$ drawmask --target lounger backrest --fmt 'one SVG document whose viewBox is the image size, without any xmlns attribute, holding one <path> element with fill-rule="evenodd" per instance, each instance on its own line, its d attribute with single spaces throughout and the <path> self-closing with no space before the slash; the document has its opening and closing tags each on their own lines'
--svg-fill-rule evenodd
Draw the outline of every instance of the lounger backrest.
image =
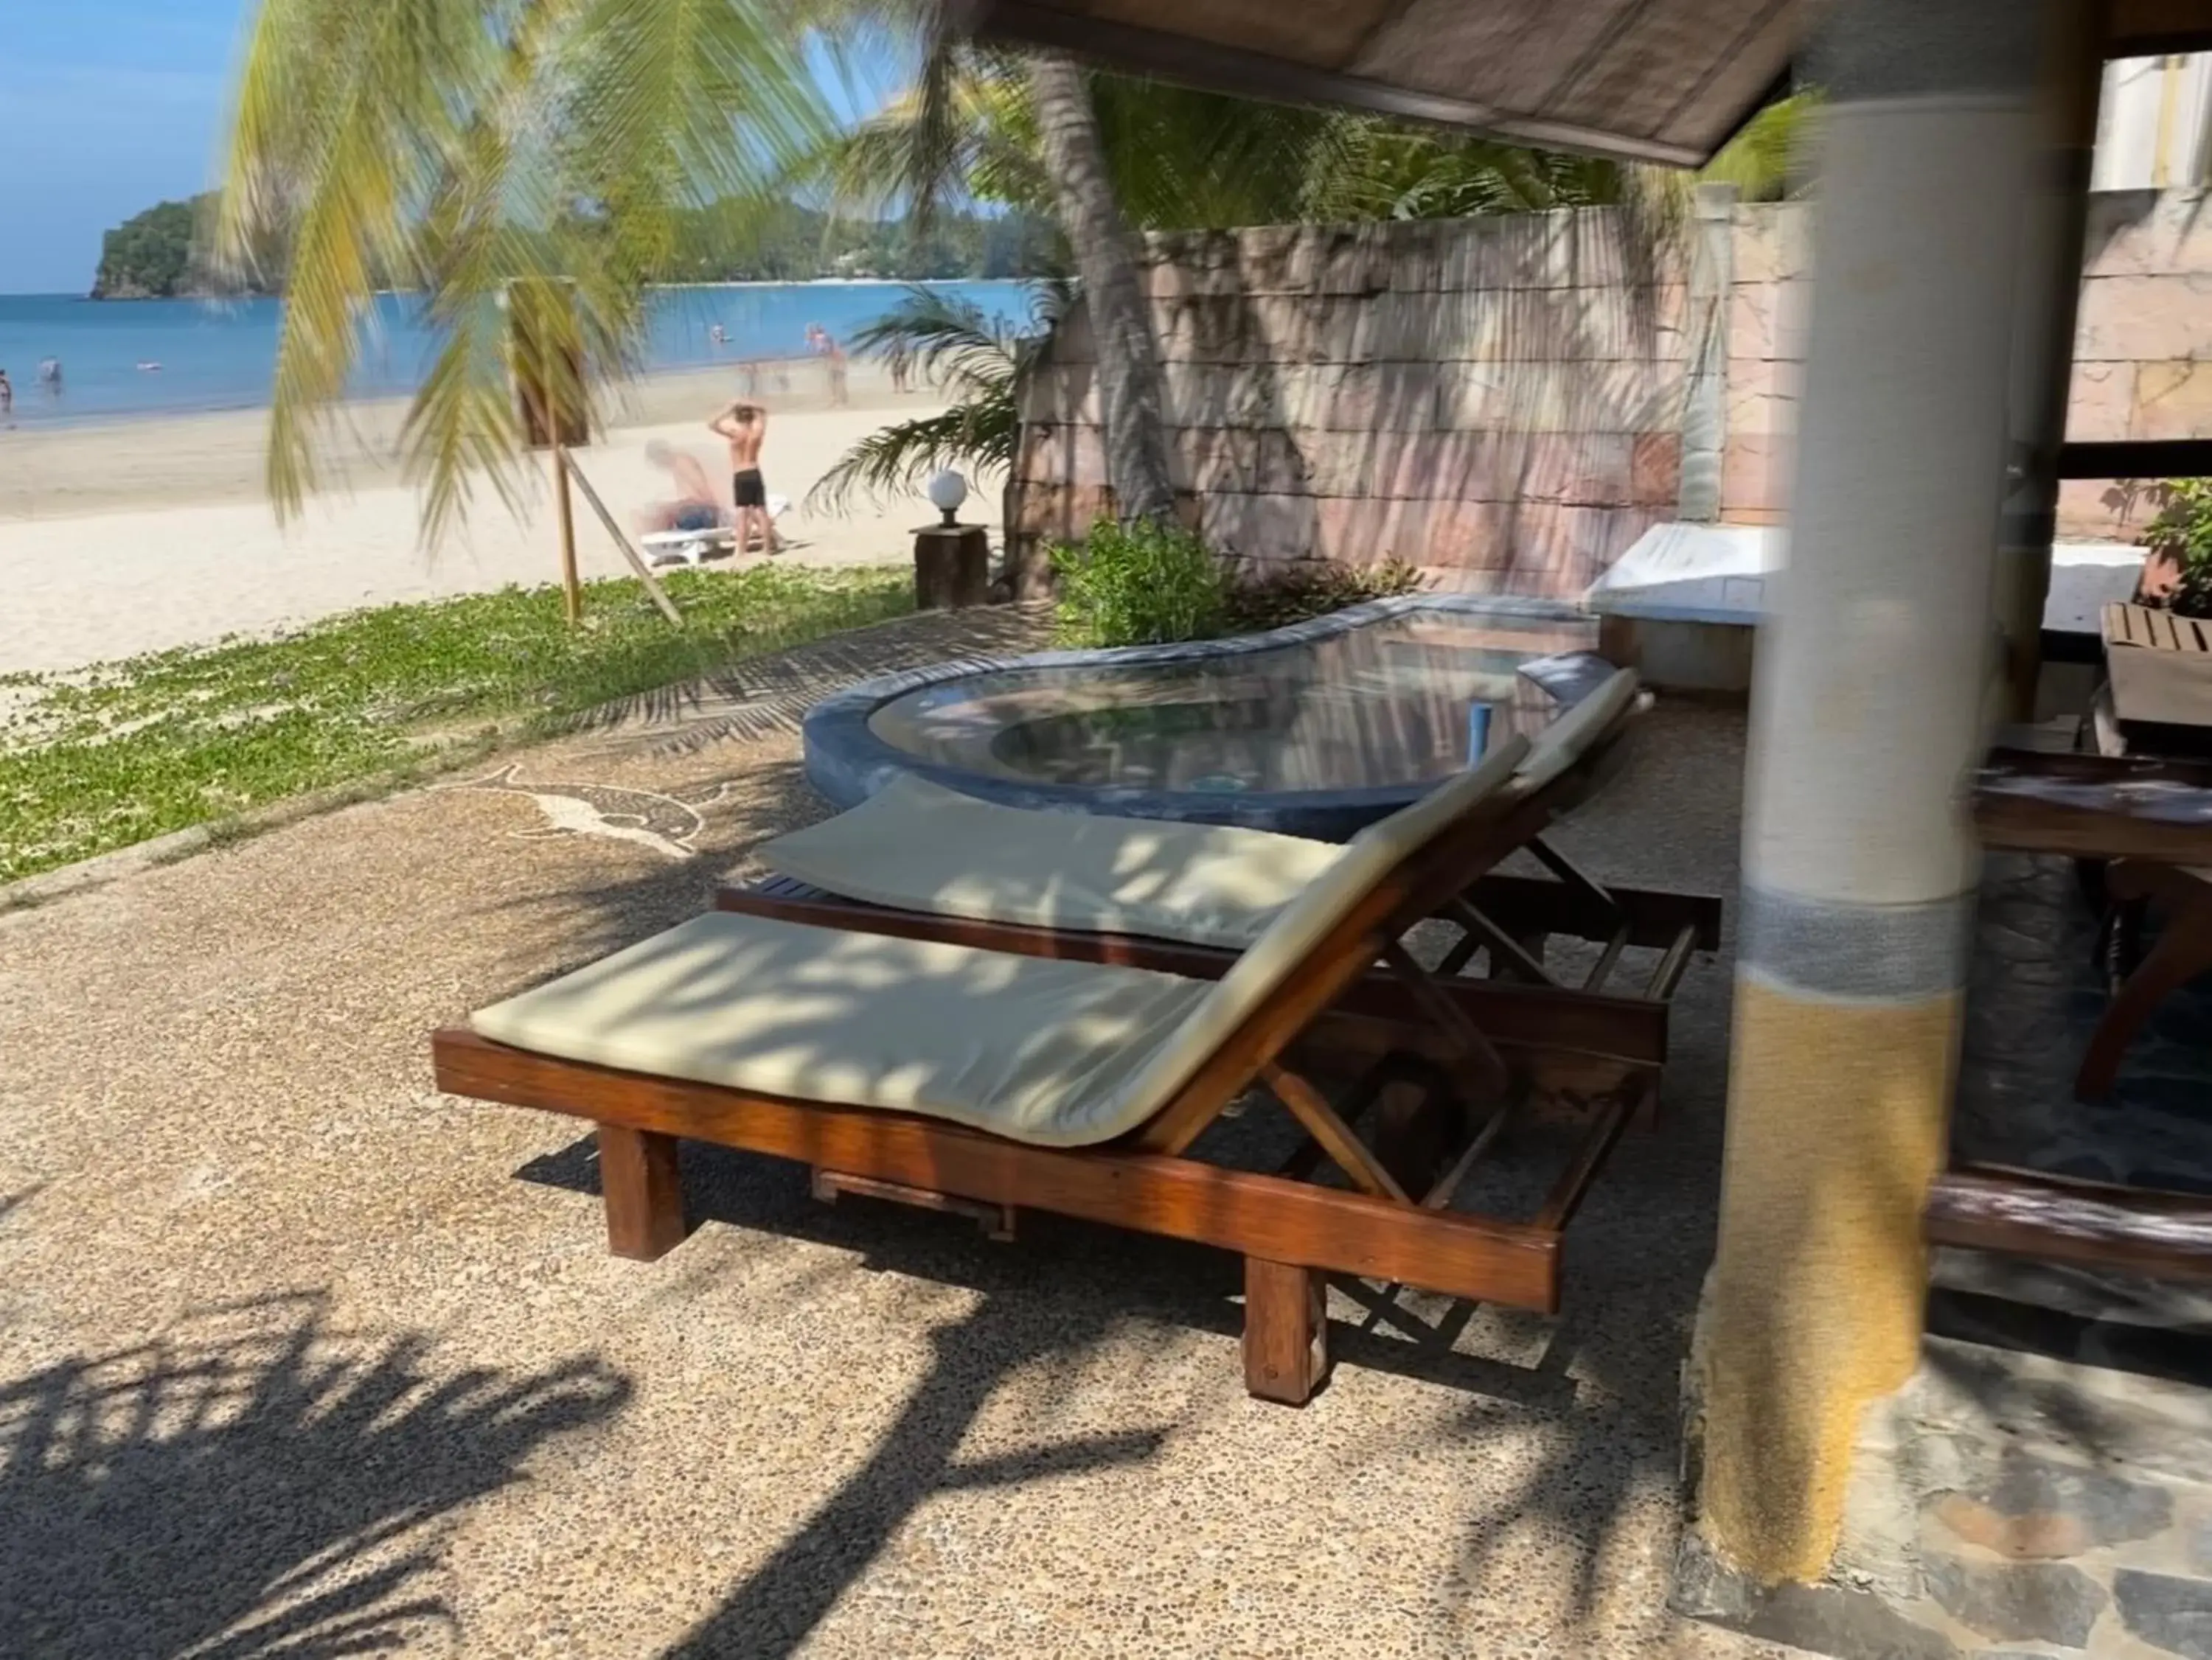
<svg viewBox="0 0 2212 1660">
<path fill-rule="evenodd" d="M 1287 905 L 1128 1084 L 1129 1094 L 1161 1107 L 1214 1056 L 1385 879 L 1445 833 L 1505 810 L 1528 792 L 1513 777 L 1528 750 L 1527 740 L 1517 736 L 1493 748 L 1476 766 L 1463 772 L 1419 802 L 1362 832 L 1298 897 Z"/>
</svg>

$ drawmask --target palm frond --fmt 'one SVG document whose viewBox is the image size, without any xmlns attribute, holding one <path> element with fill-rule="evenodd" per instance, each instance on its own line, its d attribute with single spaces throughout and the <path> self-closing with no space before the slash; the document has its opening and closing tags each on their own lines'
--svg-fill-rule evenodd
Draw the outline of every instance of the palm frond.
<svg viewBox="0 0 2212 1660">
<path fill-rule="evenodd" d="M 951 406 L 939 413 L 890 424 L 848 448 L 810 492 L 804 505 L 809 512 L 843 513 L 860 498 L 880 499 L 914 491 L 933 473 L 947 467 L 1002 478 L 1012 468 L 1019 436 L 1016 379 L 1027 343 L 1047 334 L 1071 301 L 1070 285 L 1055 281 L 1037 285 L 1024 327 L 984 313 L 977 306 L 937 290 L 912 287 L 895 309 L 854 335 L 855 350 L 909 365 L 920 379 L 937 383 L 952 397 Z"/>
<path fill-rule="evenodd" d="M 1808 90 L 1779 99 L 1759 110 L 1698 173 L 1700 180 L 1733 182 L 1743 199 L 1754 202 L 1778 200 L 1789 194 L 1802 172 L 1814 124 L 1817 121 L 1821 101 L 1818 92 Z"/>
<path fill-rule="evenodd" d="M 1012 464 L 1019 426 L 1010 382 L 1003 395 L 969 400 L 934 415 L 893 423 L 872 433 L 850 447 L 817 482 L 803 502 L 806 511 L 836 514 L 849 511 L 857 497 L 883 498 L 915 492 L 933 473 L 951 466 L 968 472 L 1002 476 Z"/>
<path fill-rule="evenodd" d="M 281 516 L 295 510 L 313 482 L 321 415 L 344 392 L 379 288 L 417 289 L 439 348 L 404 429 L 409 466 L 426 482 L 424 530 L 434 537 L 465 506 L 480 471 L 510 500 L 520 488 L 520 432 L 507 383 L 514 364 L 493 310 L 498 293 L 516 283 L 558 282 L 574 315 L 554 367 L 580 363 L 589 387 L 635 367 L 644 330 L 646 284 L 668 264 L 682 210 L 765 192 L 829 128 L 817 90 L 790 41 L 784 9 L 767 0 L 262 0 L 234 95 L 214 254 L 234 270 L 280 238 L 291 250 L 272 393 L 268 481 Z"/>
</svg>

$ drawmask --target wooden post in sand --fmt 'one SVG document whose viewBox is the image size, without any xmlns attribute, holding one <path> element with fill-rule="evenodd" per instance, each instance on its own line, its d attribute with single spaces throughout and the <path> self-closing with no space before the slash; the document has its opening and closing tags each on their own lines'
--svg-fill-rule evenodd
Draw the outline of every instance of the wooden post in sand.
<svg viewBox="0 0 2212 1660">
<path fill-rule="evenodd" d="M 558 526 L 565 617 L 572 631 L 581 624 L 582 597 L 576 555 L 566 449 L 589 442 L 588 414 L 583 393 L 584 358 L 572 286 L 553 279 L 531 279 L 510 283 L 500 297 L 507 318 L 508 363 L 526 445 L 550 449 Z"/>
<path fill-rule="evenodd" d="M 565 619 L 570 630 L 579 627 L 582 612 L 582 597 L 576 553 L 568 475 L 568 462 L 565 447 L 556 435 L 551 447 L 553 479 L 559 532 Z"/>
<path fill-rule="evenodd" d="M 640 580 L 654 605 L 670 623 L 680 629 L 684 625 L 683 615 L 657 580 L 643 556 L 632 543 L 574 457 L 564 447 L 556 450 L 564 473 L 580 492 Z M 569 548 L 569 564 L 573 570 L 573 543 Z M 565 519 L 567 500 L 564 488 L 562 503 Z"/>
</svg>

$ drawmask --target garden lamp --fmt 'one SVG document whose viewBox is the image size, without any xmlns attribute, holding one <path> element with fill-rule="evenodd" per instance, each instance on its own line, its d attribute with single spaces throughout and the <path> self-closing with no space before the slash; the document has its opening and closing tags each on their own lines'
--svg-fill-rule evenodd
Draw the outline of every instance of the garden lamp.
<svg viewBox="0 0 2212 1660">
<path fill-rule="evenodd" d="M 956 513 L 966 498 L 967 488 L 964 479 L 957 471 L 948 469 L 936 473 L 926 486 L 927 497 L 942 513 L 944 525 L 949 528 L 957 525 Z"/>
</svg>

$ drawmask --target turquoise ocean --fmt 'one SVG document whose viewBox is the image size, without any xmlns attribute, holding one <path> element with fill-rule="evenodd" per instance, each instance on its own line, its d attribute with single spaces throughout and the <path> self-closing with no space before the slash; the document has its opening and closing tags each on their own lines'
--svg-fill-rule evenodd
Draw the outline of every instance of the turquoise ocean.
<svg viewBox="0 0 2212 1660">
<path fill-rule="evenodd" d="M 95 301 L 68 295 L 0 295 L 0 366 L 15 388 L 13 421 L 22 426 L 263 405 L 268 401 L 280 311 L 276 300 Z M 645 357 L 647 368 L 704 367 L 719 361 L 802 356 L 809 325 L 817 324 L 841 340 L 896 306 L 910 285 L 893 282 L 803 282 L 669 288 L 653 295 Z M 414 389 L 434 345 L 411 295 L 380 295 L 352 389 L 356 396 L 402 395 Z M 1027 312 L 1027 286 L 1018 282 L 958 282 L 928 285 L 971 300 L 987 313 L 1022 318 Z M 58 359 L 63 373 L 58 395 L 39 384 L 39 364 Z M 718 325 L 725 333 L 719 345 L 709 332 Z"/>
</svg>

